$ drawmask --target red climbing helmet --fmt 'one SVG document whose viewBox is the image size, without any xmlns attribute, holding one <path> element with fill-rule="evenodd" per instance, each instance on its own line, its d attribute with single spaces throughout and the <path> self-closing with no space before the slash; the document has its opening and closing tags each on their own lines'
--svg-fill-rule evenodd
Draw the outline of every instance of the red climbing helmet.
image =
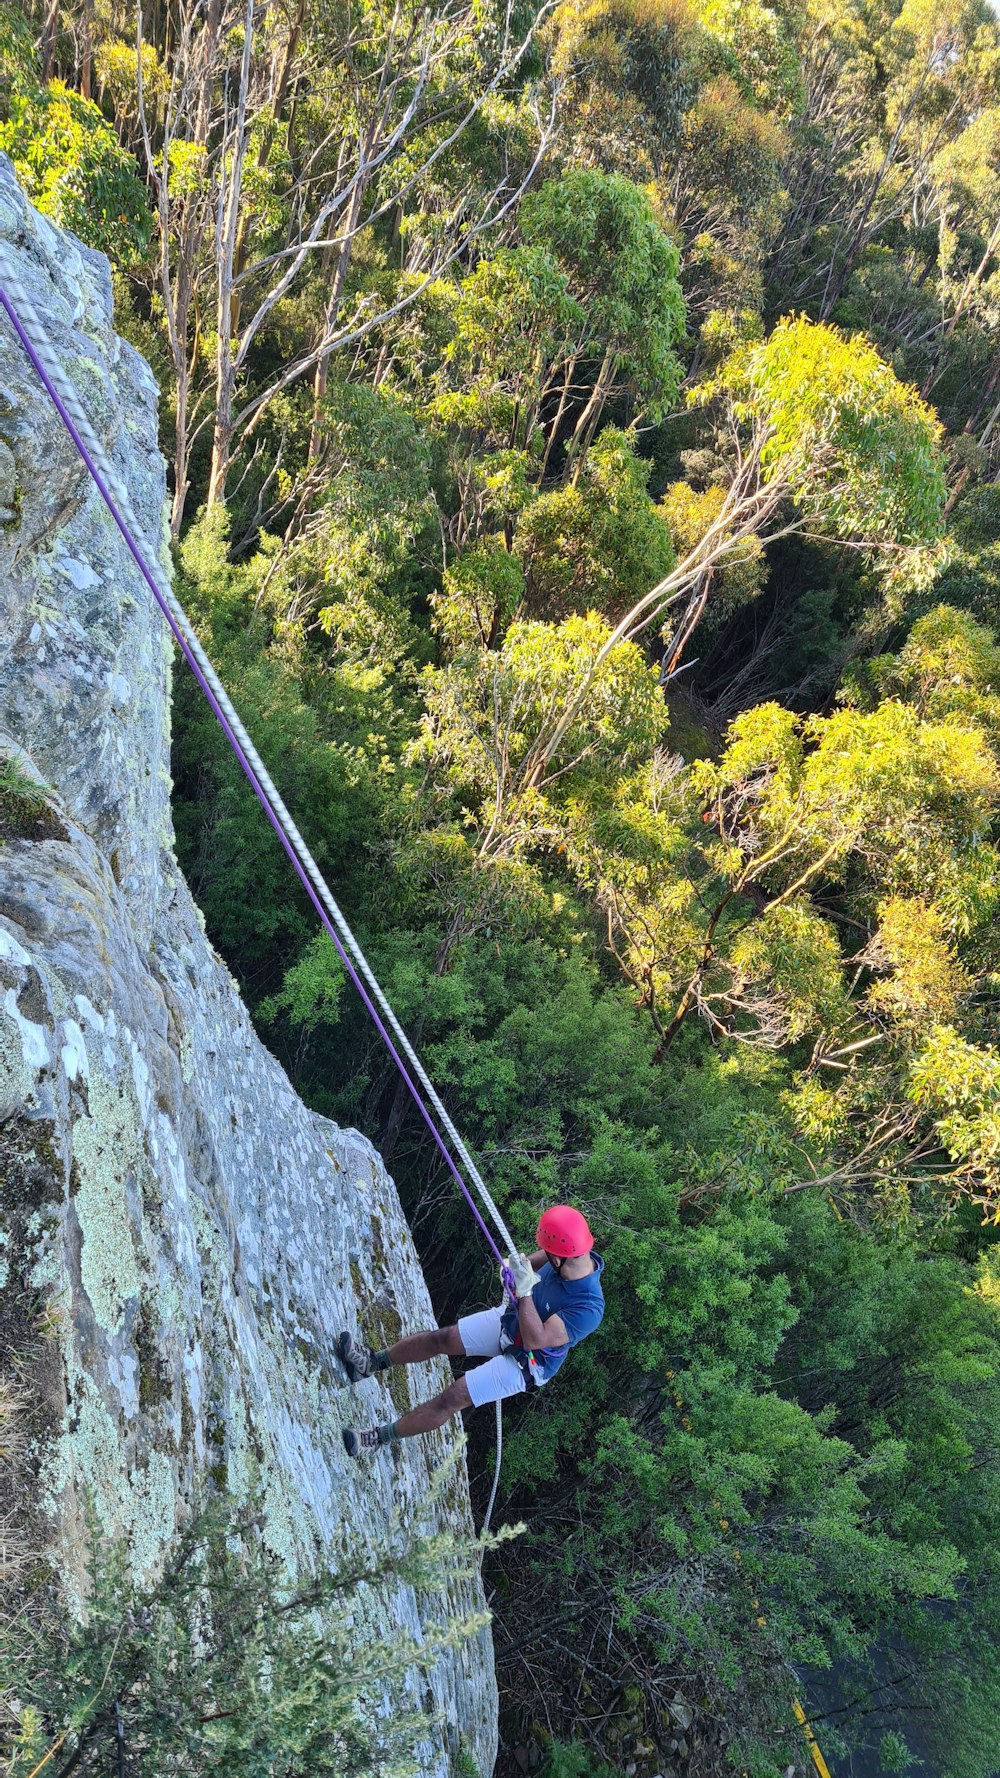
<svg viewBox="0 0 1000 1778">
<path fill-rule="evenodd" d="M 593 1246 L 593 1237 L 586 1220 L 580 1211 L 566 1205 L 557 1205 L 543 1212 L 539 1220 L 536 1237 L 539 1247 L 545 1251 L 564 1257 L 578 1257 L 590 1252 Z"/>
</svg>

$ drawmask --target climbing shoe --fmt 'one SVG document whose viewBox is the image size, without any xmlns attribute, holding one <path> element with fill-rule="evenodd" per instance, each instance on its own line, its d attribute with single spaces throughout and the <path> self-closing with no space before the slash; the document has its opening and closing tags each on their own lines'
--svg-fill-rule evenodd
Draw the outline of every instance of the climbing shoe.
<svg viewBox="0 0 1000 1778">
<path fill-rule="evenodd" d="M 357 1458 L 364 1452 L 373 1452 L 393 1442 L 396 1436 L 395 1423 L 387 1423 L 377 1427 L 364 1429 L 346 1428 L 341 1432 L 346 1453 L 353 1458 Z"/>
<path fill-rule="evenodd" d="M 354 1339 L 346 1330 L 339 1335 L 336 1345 L 336 1349 L 352 1384 L 368 1378 L 387 1366 L 382 1361 L 385 1355 L 375 1352 L 366 1345 Z"/>
</svg>

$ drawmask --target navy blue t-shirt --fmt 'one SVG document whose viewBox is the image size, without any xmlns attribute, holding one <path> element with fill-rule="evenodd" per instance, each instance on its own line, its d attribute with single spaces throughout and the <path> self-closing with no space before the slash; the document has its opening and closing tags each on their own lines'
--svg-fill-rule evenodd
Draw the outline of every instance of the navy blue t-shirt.
<svg viewBox="0 0 1000 1778">
<path fill-rule="evenodd" d="M 542 1322 L 557 1314 L 564 1323 L 569 1339 L 568 1344 L 555 1348 L 537 1350 L 534 1355 L 541 1373 L 540 1382 L 547 1382 L 562 1363 L 570 1348 L 596 1329 L 603 1317 L 605 1304 L 600 1280 L 605 1261 L 593 1250 L 591 1256 L 595 1263 L 595 1271 L 578 1279 L 564 1281 L 547 1261 L 541 1270 L 532 1292 L 532 1300 Z M 522 1345 L 516 1308 L 509 1304 L 502 1320 L 503 1331 L 515 1345 Z"/>
</svg>

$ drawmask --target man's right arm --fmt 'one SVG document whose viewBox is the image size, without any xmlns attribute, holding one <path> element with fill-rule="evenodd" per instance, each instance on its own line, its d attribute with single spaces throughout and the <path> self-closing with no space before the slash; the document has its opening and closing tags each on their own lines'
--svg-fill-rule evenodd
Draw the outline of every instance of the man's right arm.
<svg viewBox="0 0 1000 1778">
<path fill-rule="evenodd" d="M 547 1256 L 543 1250 L 538 1249 L 528 1256 L 528 1262 L 535 1272 L 539 1272 L 547 1262 Z M 505 1295 L 505 1306 L 509 1300 Z"/>
</svg>

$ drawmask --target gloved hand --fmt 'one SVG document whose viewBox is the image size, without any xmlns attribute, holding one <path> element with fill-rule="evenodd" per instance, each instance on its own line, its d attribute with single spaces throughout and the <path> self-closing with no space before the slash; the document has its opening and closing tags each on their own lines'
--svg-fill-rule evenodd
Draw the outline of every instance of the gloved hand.
<svg viewBox="0 0 1000 1778">
<path fill-rule="evenodd" d="M 514 1275 L 515 1292 L 519 1299 L 530 1296 L 538 1280 L 537 1275 L 526 1256 L 512 1253 L 508 1255 L 508 1263 Z"/>
</svg>

